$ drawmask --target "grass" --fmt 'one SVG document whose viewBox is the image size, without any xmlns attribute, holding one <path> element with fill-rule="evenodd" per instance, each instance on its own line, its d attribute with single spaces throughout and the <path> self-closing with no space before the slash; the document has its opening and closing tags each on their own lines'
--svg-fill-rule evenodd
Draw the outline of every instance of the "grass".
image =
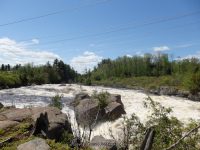
<svg viewBox="0 0 200 150">
<path fill-rule="evenodd" d="M 142 88 L 146 90 L 159 88 L 161 86 L 172 86 L 178 89 L 183 90 L 188 90 L 188 89 L 185 85 L 183 81 L 184 81 L 184 77 L 180 76 L 168 76 L 152 77 L 144 76 L 142 77 L 138 77 L 120 78 L 114 78 L 103 80 L 98 81 L 94 80 L 91 82 L 95 85 L 101 85 L 114 87 L 123 88 L 138 89 Z"/>
</svg>

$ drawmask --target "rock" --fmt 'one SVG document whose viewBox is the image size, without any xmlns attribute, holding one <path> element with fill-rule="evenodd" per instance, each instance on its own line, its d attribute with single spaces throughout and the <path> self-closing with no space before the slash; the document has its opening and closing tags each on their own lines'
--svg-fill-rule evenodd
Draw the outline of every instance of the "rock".
<svg viewBox="0 0 200 150">
<path fill-rule="evenodd" d="M 4 106 L 0 101 L 0 108 L 1 110 Z"/>
<path fill-rule="evenodd" d="M 67 115 L 62 113 L 58 108 L 52 107 L 34 107 L 32 108 L 26 108 L 22 109 L 12 108 L 6 110 L 0 113 L 0 120 L 3 121 L 4 121 L 2 126 L 5 128 L 6 126 L 10 127 L 9 126 L 17 122 L 21 122 L 25 119 L 31 119 L 35 128 L 34 133 L 34 135 L 41 134 L 41 133 L 48 138 L 58 140 L 60 140 L 60 138 L 64 130 L 65 130 L 69 133 L 72 133 L 71 124 L 69 123 Z"/>
<path fill-rule="evenodd" d="M 99 110 L 100 112 L 97 100 L 85 99 L 83 100 L 81 100 L 77 106 L 75 108 L 76 118 L 78 123 L 82 125 L 87 125 L 92 124 L 95 120 L 98 113 Z M 98 117 L 98 121 L 100 117 L 100 116 L 99 114 Z"/>
<path fill-rule="evenodd" d="M 190 99 L 194 101 L 200 101 L 200 94 L 196 94 L 196 95 L 189 94 L 188 97 Z"/>
<path fill-rule="evenodd" d="M 76 94 L 74 100 L 71 104 L 71 105 L 76 106 L 78 105 L 80 101 L 86 99 L 90 99 L 90 96 L 86 93 L 83 92 Z"/>
<path fill-rule="evenodd" d="M 81 93 L 76 94 L 75 99 L 76 100 L 82 100 L 88 98 L 90 98 L 90 96 L 86 93 L 81 92 Z"/>
<path fill-rule="evenodd" d="M 3 129 L 10 128 L 17 125 L 18 124 L 20 123 L 16 121 L 5 120 L 7 121 L 0 121 L 0 129 L 5 130 Z"/>
<path fill-rule="evenodd" d="M 173 95 L 177 95 L 178 91 L 179 90 L 174 87 L 165 86 L 161 86 L 159 89 L 159 93 L 162 95 L 169 95 L 169 96 Z"/>
<path fill-rule="evenodd" d="M 90 147 L 95 150 L 105 149 L 108 150 L 117 150 L 117 148 L 116 144 L 114 140 L 106 139 L 102 136 L 96 136 L 94 137 L 93 137 L 90 143 Z"/>
<path fill-rule="evenodd" d="M 7 120 L 16 121 L 20 122 L 25 119 L 31 117 L 31 110 L 27 108 L 22 109 L 16 108 L 11 108 L 9 109 L 8 109 L 0 113 L 0 114 L 5 116 L 7 119 Z"/>
<path fill-rule="evenodd" d="M 39 138 L 35 138 L 35 139 L 20 145 L 17 147 L 17 150 L 50 150 L 50 147 L 49 146 L 44 139 Z"/>
<path fill-rule="evenodd" d="M 87 94 L 85 93 L 79 93 L 79 94 L 75 96 L 75 100 L 73 101 L 79 102 L 75 105 L 75 111 L 77 122 L 81 125 L 91 125 L 92 123 L 101 121 L 106 120 L 114 120 L 120 117 L 121 115 L 126 113 L 124 109 L 124 106 L 121 100 L 121 96 L 117 94 L 111 94 L 109 95 L 107 100 L 108 104 L 105 108 L 101 108 L 100 109 L 99 104 L 97 99 L 94 99 Z"/>
<path fill-rule="evenodd" d="M 107 119 L 110 120 L 114 120 L 120 117 L 121 117 L 122 114 L 126 114 L 126 113 L 122 104 L 116 102 L 112 102 L 108 104 L 109 105 L 104 108 L 105 110 L 105 114 Z"/>
<path fill-rule="evenodd" d="M 189 91 L 179 90 L 178 91 L 177 96 L 184 97 L 184 98 L 188 98 L 189 94 L 190 94 Z"/>
<path fill-rule="evenodd" d="M 149 92 L 156 95 L 160 95 L 160 93 L 159 89 L 150 89 Z"/>
<path fill-rule="evenodd" d="M 35 107 L 37 108 L 32 108 L 32 114 L 33 112 L 32 118 L 35 122 L 35 126 L 36 128 L 34 134 L 37 134 L 42 131 L 41 130 L 45 133 L 47 138 L 53 139 L 60 140 L 62 134 L 65 130 L 69 133 L 72 133 L 71 124 L 69 123 L 67 115 L 62 113 L 58 108 L 52 107 Z"/>
</svg>

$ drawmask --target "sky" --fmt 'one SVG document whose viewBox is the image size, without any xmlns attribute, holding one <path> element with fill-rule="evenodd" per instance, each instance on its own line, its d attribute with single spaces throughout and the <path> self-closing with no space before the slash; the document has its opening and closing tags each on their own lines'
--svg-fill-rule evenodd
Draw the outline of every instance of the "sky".
<svg viewBox="0 0 200 150">
<path fill-rule="evenodd" d="M 48 61 L 52 62 L 56 58 L 61 59 L 66 63 L 71 65 L 74 69 L 81 73 L 86 69 L 91 69 L 99 62 L 103 59 L 109 58 L 114 59 L 120 56 L 126 56 L 130 57 L 134 55 L 142 55 L 146 53 L 168 53 L 174 59 L 180 58 L 200 57 L 200 0 L 108 0 L 27 0 L 0 0 L 0 64 L 9 64 L 13 65 L 18 64 L 34 63 L 36 65 L 44 64 Z"/>
</svg>

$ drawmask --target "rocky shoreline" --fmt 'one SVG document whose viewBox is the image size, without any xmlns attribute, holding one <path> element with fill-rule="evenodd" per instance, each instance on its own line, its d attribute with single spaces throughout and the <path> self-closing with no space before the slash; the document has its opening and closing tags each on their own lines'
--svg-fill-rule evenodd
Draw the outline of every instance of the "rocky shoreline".
<svg viewBox="0 0 200 150">
<path fill-rule="evenodd" d="M 53 140 L 56 142 L 64 142 L 69 145 L 71 149 L 76 148 L 82 148 L 82 141 L 87 139 L 83 138 L 88 138 L 88 146 L 93 149 L 116 149 L 115 140 L 107 139 L 100 135 L 95 136 L 91 139 L 86 136 L 87 137 L 80 137 L 75 134 L 72 130 L 72 126 L 73 126 L 69 120 L 69 116 L 61 112 L 61 110 L 55 107 L 50 106 L 42 107 L 19 108 L 11 107 L 5 107 L 0 102 L 0 149 L 8 145 L 16 144 L 17 141 L 26 141 L 19 144 L 15 148 L 18 150 L 33 150 L 37 149 L 44 150 L 49 150 L 53 148 L 48 143 L 48 139 Z M 109 94 L 108 97 L 102 97 L 106 99 L 106 104 L 104 107 L 100 107 L 100 102 L 94 97 L 90 96 L 86 93 L 80 93 L 75 96 L 75 98 L 71 104 L 75 106 L 76 121 L 83 126 L 90 129 L 91 125 L 95 126 L 101 121 L 115 120 L 119 118 L 123 114 L 125 114 L 124 106 L 121 100 L 121 96 L 117 95 Z M 66 135 L 63 137 L 64 133 Z M 79 130 L 77 127 L 77 131 Z"/>
</svg>

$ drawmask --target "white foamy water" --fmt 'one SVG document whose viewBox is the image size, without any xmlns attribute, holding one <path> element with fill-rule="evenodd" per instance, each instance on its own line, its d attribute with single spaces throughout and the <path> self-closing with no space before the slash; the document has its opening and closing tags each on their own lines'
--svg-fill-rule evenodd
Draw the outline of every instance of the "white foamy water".
<svg viewBox="0 0 200 150">
<path fill-rule="evenodd" d="M 21 108 L 32 106 L 32 107 L 39 106 L 45 106 L 49 104 L 51 100 L 51 98 L 57 94 L 63 94 L 63 99 L 64 107 L 62 112 L 70 115 L 70 119 L 72 124 L 75 129 L 76 127 L 76 122 L 74 119 L 74 113 L 73 109 L 69 107 L 69 104 L 73 99 L 76 93 L 79 93 L 80 91 L 84 91 L 91 94 L 95 91 L 106 91 L 112 94 L 120 94 L 124 105 L 127 116 L 131 116 L 134 112 L 144 123 L 148 115 L 148 110 L 143 107 L 143 103 L 148 96 L 142 92 L 134 90 L 120 89 L 110 88 L 98 86 L 85 86 L 75 85 L 75 84 L 63 86 L 48 84 L 45 85 L 24 87 L 13 89 L 0 90 L 0 102 L 7 106 L 14 104 L 16 107 Z M 156 101 L 160 102 L 163 106 L 168 107 L 172 107 L 172 115 L 176 117 L 181 121 L 186 122 L 190 119 L 200 120 L 200 103 L 187 100 L 187 99 L 175 97 L 165 96 L 159 96 L 151 95 L 151 98 Z M 117 136 L 121 126 L 122 118 L 120 118 L 112 122 L 106 122 L 98 125 L 92 132 L 92 136 L 98 135 L 102 135 L 105 137 L 109 138 L 109 130 L 111 129 L 116 137 Z"/>
</svg>

